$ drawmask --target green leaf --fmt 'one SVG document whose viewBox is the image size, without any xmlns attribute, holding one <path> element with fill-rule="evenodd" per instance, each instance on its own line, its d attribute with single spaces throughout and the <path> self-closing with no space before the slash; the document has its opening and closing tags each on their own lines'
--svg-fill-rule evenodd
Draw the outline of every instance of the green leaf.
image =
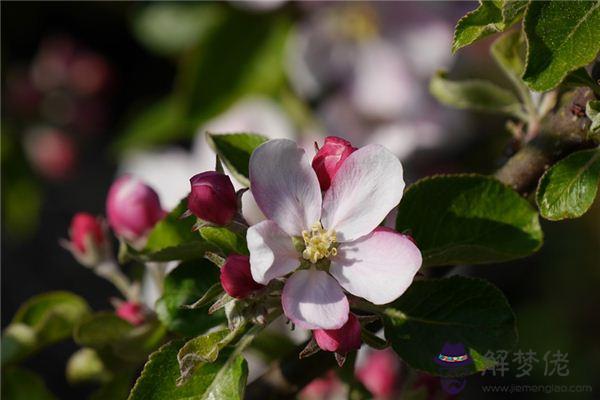
<svg viewBox="0 0 600 400">
<path fill-rule="evenodd" d="M 271 329 L 265 329 L 260 332 L 252 342 L 250 348 L 258 353 L 258 354 L 264 361 L 269 362 L 275 361 L 286 355 L 290 354 L 297 349 L 297 345 L 291 340 L 289 336 Z"/>
<path fill-rule="evenodd" d="M 590 87 L 598 96 L 600 93 L 600 86 L 592 79 L 588 73 L 585 68 L 581 67 L 576 70 L 569 73 L 562 82 L 561 86 L 569 88 L 584 87 Z"/>
<path fill-rule="evenodd" d="M 192 309 L 182 307 L 193 302 L 204 295 L 215 283 L 219 282 L 219 270 L 207 260 L 198 260 L 196 261 L 183 263 L 165 277 L 163 296 L 156 302 L 156 309 L 159 319 L 171 330 L 187 335 L 195 335 L 203 333 L 207 330 L 223 322 L 223 317 L 219 314 L 208 315 L 208 306 Z"/>
<path fill-rule="evenodd" d="M 75 328 L 73 332 L 74 340 L 82 346 L 97 348 L 103 348 L 111 345 L 125 336 L 135 329 L 133 325 L 117 316 L 113 313 L 107 312 L 101 312 L 89 316 L 79 323 Z"/>
<path fill-rule="evenodd" d="M 430 81 L 429 89 L 431 93 L 436 99 L 442 103 L 455 108 L 464 109 L 470 109 L 478 111 L 502 113 L 514 116 L 518 118 L 523 118 L 523 114 L 520 103 L 516 96 L 511 92 L 496 85 L 488 81 L 474 79 L 461 81 L 452 81 L 447 79 L 447 74 L 442 71 L 438 71 Z"/>
<path fill-rule="evenodd" d="M 106 312 L 101 312 L 89 316 L 76 326 L 73 333 L 74 339 L 80 345 L 100 350 L 111 350 L 113 355 L 123 360 L 132 362 L 145 360 L 149 354 L 159 346 L 165 334 L 165 329 L 156 319 L 152 319 L 139 326 L 135 326 L 112 313 Z"/>
<path fill-rule="evenodd" d="M 116 145 L 116 149 L 121 151 L 127 148 L 153 145 L 195 135 L 199 126 L 225 111 L 239 99 L 253 94 L 270 95 L 278 93 L 285 84 L 285 76 L 283 64 L 287 39 L 291 24 L 290 18 L 283 9 L 280 13 L 266 15 L 244 12 L 231 7 L 226 8 L 219 5 L 218 15 L 212 23 L 216 26 L 208 28 L 203 32 L 199 41 L 181 59 L 176 80 L 176 88 L 169 96 L 141 114 L 131 122 Z M 162 33 L 164 38 L 171 38 L 173 30 L 166 30 Z"/>
<path fill-rule="evenodd" d="M 575 152 L 568 156 L 551 167 L 541 178 L 536 195 L 536 199 L 541 215 L 545 218 L 553 221 L 581 217 L 591 206 L 595 199 L 600 181 L 600 148 Z"/>
<path fill-rule="evenodd" d="M 222 330 L 205 335 L 199 336 L 188 341 L 179 351 L 177 357 L 181 374 L 178 380 L 178 385 L 185 383 L 203 364 L 215 362 L 222 347 L 226 344 L 224 340 L 230 333 L 228 330 Z"/>
<path fill-rule="evenodd" d="M 592 122 L 590 126 L 590 136 L 593 140 L 595 137 L 597 142 L 600 137 L 600 100 L 592 100 L 587 103 L 586 108 L 586 115 Z"/>
<path fill-rule="evenodd" d="M 34 373 L 26 369 L 19 367 L 11 367 L 7 368 L 3 368 L 2 375 L 2 399 L 7 400 L 56 400 L 56 397 L 49 391 L 41 377 Z"/>
<path fill-rule="evenodd" d="M 89 397 L 89 400 L 114 400 L 127 399 L 133 382 L 138 370 L 133 371 L 120 369 L 111 380 L 105 383 Z"/>
<path fill-rule="evenodd" d="M 119 340 L 115 341 L 112 345 L 113 351 L 115 355 L 123 360 L 130 362 L 137 362 L 146 360 L 149 354 L 156 350 L 164 342 L 164 338 L 167 332 L 166 327 L 160 323 L 157 319 L 153 318 L 142 325 L 136 327 Z"/>
<path fill-rule="evenodd" d="M 186 116 L 199 124 L 223 112 L 237 100 L 249 94 L 273 94 L 285 84 L 285 75 L 283 65 L 285 47 L 291 24 L 288 17 L 284 15 L 263 15 L 244 12 L 230 8 L 225 18 L 203 43 L 184 59 L 179 72 L 177 91 L 186 106 Z"/>
<path fill-rule="evenodd" d="M 175 96 L 169 96 L 154 103 L 139 111 L 129 119 L 113 146 L 115 152 L 120 153 L 131 148 L 137 149 L 151 146 L 153 144 L 166 142 L 171 139 L 181 137 L 183 132 L 195 130 L 190 127 L 185 115 L 185 109 L 181 100 Z"/>
<path fill-rule="evenodd" d="M 542 243 L 542 234 L 536 210 L 516 192 L 493 178 L 485 176 L 461 174 L 429 177 L 419 181 L 409 187 L 399 206 L 396 224 L 397 231 L 410 231 L 422 253 L 425 266 L 464 264 L 474 264 L 506 261 L 527 256 L 538 250 Z"/>
<path fill-rule="evenodd" d="M 182 219 L 180 217 L 187 209 L 187 198 L 181 201 L 178 206 L 156 225 L 150 234 L 146 245 L 142 252 L 136 257 L 146 261 L 156 261 L 189 260 L 203 258 L 206 251 L 216 251 L 215 247 L 211 245 L 201 238 L 199 234 L 193 231 L 193 227 L 197 220 L 191 217 Z"/>
<path fill-rule="evenodd" d="M 232 174 L 242 185 L 249 186 L 249 163 L 250 157 L 255 148 L 265 142 L 267 138 L 261 135 L 246 133 L 222 134 L 213 134 L 207 133 L 206 138 L 210 146 L 218 155 Z"/>
<path fill-rule="evenodd" d="M 233 253 L 245 255 L 249 254 L 245 238 L 238 234 L 224 227 L 214 227 L 208 226 L 200 229 L 200 235 L 209 243 L 219 248 L 227 255 Z"/>
<path fill-rule="evenodd" d="M 463 376 L 490 368 L 495 363 L 484 355 L 489 351 L 509 350 L 516 345 L 517 337 L 515 316 L 502 292 L 485 280 L 454 276 L 447 279 L 416 281 L 410 287 L 399 299 L 387 308 L 384 313 L 385 336 L 391 343 L 393 349 L 412 367 L 435 375 L 452 376 Z M 435 361 L 445 343 L 462 344 L 473 362 L 471 365 L 454 369 L 438 365 Z"/>
<path fill-rule="evenodd" d="M 75 324 L 89 313 L 89 308 L 85 300 L 74 294 L 67 292 L 52 292 L 34 296 L 20 307 L 12 321 L 2 336 L 2 364 L 17 361 L 46 346 L 62 340 L 70 336 Z"/>
<path fill-rule="evenodd" d="M 520 77 L 524 68 L 523 58 L 524 50 L 524 45 L 520 31 L 516 30 L 505 33 L 495 40 L 490 49 L 490 51 L 494 59 L 510 79 L 514 82 L 516 81 L 521 82 Z"/>
<path fill-rule="evenodd" d="M 135 17 L 133 21 L 133 27 L 136 37 L 149 49 L 160 55 L 173 56 L 189 49 L 201 42 L 222 21 L 224 9 L 214 4 L 174 3 L 153 3 L 143 8 Z"/>
<path fill-rule="evenodd" d="M 248 373 L 246 362 L 242 356 L 235 356 L 227 352 L 215 362 L 202 364 L 183 384 L 177 386 L 177 380 L 180 374 L 177 355 L 186 340 L 177 340 L 169 343 L 150 356 L 130 395 L 128 400 L 161 400 L 165 399 L 176 400 L 196 400 L 215 399 L 242 400 Z"/>
<path fill-rule="evenodd" d="M 592 62 L 600 50 L 600 1 L 560 1 L 542 2 L 532 1 L 527 9 L 524 21 L 524 29 L 528 44 L 528 53 L 523 79 L 531 88 L 537 91 L 546 91 L 558 86 L 568 73 Z"/>
<path fill-rule="evenodd" d="M 76 384 L 88 382 L 106 382 L 112 378 L 112 373 L 107 368 L 100 356 L 94 349 L 88 348 L 81 348 L 69 358 L 66 369 L 66 375 L 67 379 L 70 384 Z"/>
<path fill-rule="evenodd" d="M 498 0 L 494 1 L 481 1 L 478 8 L 470 12 L 458 21 L 455 31 L 452 49 L 453 52 L 474 42 L 495 33 L 502 32 L 510 27 L 520 20 L 524 12 L 528 2 L 521 0 Z"/>
</svg>

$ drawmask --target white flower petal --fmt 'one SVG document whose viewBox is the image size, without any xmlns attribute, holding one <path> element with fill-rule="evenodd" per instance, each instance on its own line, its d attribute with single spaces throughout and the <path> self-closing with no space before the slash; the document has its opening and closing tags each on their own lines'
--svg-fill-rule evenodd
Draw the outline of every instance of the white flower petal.
<svg viewBox="0 0 600 400">
<path fill-rule="evenodd" d="M 324 228 L 336 230 L 338 241 L 343 242 L 357 239 L 373 231 L 385 217 L 399 202 L 402 197 L 404 187 L 403 170 L 400 161 L 389 151 L 380 145 L 370 144 L 352 153 L 345 161 L 335 176 L 330 187 L 326 193 L 323 203 L 322 220 Z"/>
<path fill-rule="evenodd" d="M 294 141 L 283 139 L 279 139 L 266 142 L 257 148 L 251 156 L 249 168 L 252 194 L 261 210 L 269 219 L 274 221 L 286 232 L 291 236 L 300 236 L 302 231 L 306 229 L 319 220 L 322 202 L 320 188 L 316 175 L 309 163 L 304 151 L 298 147 Z"/>
<path fill-rule="evenodd" d="M 267 220 L 259 223 L 250 227 L 247 232 L 247 240 L 250 257 L 251 272 L 254 280 L 259 283 L 266 284 L 272 279 L 283 276 L 293 271 L 300 265 L 299 256 L 293 245 L 292 240 L 289 235 L 282 230 L 275 222 Z"/>
<path fill-rule="evenodd" d="M 285 315 L 295 324 L 302 329 L 339 329 L 347 322 L 349 310 L 349 303 L 339 284 L 327 272 L 312 269 L 296 271 L 286 282 L 282 294 L 282 304 Z"/>
<path fill-rule="evenodd" d="M 242 214 L 247 223 L 251 226 L 256 224 L 267 219 L 258 206 L 251 191 L 249 190 L 242 194 Z"/>
<path fill-rule="evenodd" d="M 422 263 L 422 256 L 416 245 L 406 236 L 387 228 L 379 228 L 370 234 L 356 241 L 344 244 L 339 247 L 337 256 L 332 258 L 330 272 L 337 280 L 344 289 L 375 304 L 386 304 L 398 298 L 411 284 Z"/>
</svg>

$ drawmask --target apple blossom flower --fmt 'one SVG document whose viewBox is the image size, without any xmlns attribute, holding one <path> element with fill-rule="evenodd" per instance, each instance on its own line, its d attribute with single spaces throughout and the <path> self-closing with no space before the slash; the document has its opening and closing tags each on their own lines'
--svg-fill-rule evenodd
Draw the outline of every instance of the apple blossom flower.
<svg viewBox="0 0 600 400">
<path fill-rule="evenodd" d="M 258 205 L 268 219 L 249 228 L 247 235 L 252 276 L 259 283 L 264 284 L 292 273 L 285 283 L 282 293 L 282 304 L 285 315 L 301 329 L 339 329 L 348 321 L 349 303 L 343 290 L 376 304 L 385 304 L 399 297 L 411 283 L 422 262 L 421 253 L 411 240 L 392 230 L 377 228 L 386 215 L 399 203 L 404 190 L 403 171 L 400 161 L 391 153 L 379 145 L 368 145 L 352 153 L 339 169 L 323 198 L 316 174 L 310 165 L 305 152 L 292 141 L 282 139 L 268 141 L 257 148 L 252 154 L 249 165 L 251 189 Z"/>
<path fill-rule="evenodd" d="M 92 267 L 99 264 L 106 256 L 108 245 L 102 220 L 88 213 L 80 212 L 74 215 L 71 221 L 69 232 L 70 241 L 61 241 L 62 245 L 72 253 L 76 259 L 84 265 Z"/>
<path fill-rule="evenodd" d="M 220 278 L 221 284 L 226 293 L 235 298 L 241 299 L 246 297 L 255 291 L 264 287 L 264 286 L 254 281 L 251 274 L 249 258 L 247 255 L 232 255 L 228 256 L 220 271 Z"/>
<path fill-rule="evenodd" d="M 355 373 L 358 380 L 377 398 L 388 398 L 394 394 L 399 389 L 400 383 L 400 378 L 399 374 L 401 365 L 398 357 L 389 347 L 388 349 L 372 351 L 367 357 L 362 364 L 358 366 Z"/>
<path fill-rule="evenodd" d="M 361 335 L 361 327 L 360 323 L 355 315 L 350 313 L 347 321 L 341 328 L 332 330 L 326 330 L 318 329 L 313 331 L 314 338 L 318 346 L 323 350 L 338 353 L 344 355 L 353 350 L 358 350 L 362 344 Z"/>
<path fill-rule="evenodd" d="M 145 320 L 144 311 L 142 305 L 135 302 L 128 301 L 119 303 L 116 311 L 116 315 L 122 319 L 136 326 L 142 324 Z"/>
<path fill-rule="evenodd" d="M 322 190 L 326 190 L 330 187 L 331 181 L 346 158 L 357 149 L 350 144 L 352 143 L 338 137 L 330 136 L 325 138 L 324 144 L 317 152 L 312 162 L 312 166 L 316 173 Z"/>
<path fill-rule="evenodd" d="M 229 177 L 222 173 L 215 171 L 207 171 L 195 175 L 190 179 L 191 191 L 188 197 L 188 208 L 190 212 L 200 219 L 219 225 L 227 225 L 231 222 L 237 211 L 237 199 L 235 190 Z"/>
<path fill-rule="evenodd" d="M 112 184 L 107 197 L 106 207 L 108 219 L 110 225 L 117 235 L 122 237 L 135 245 L 143 245 L 147 235 L 157 222 L 164 217 L 165 213 L 161 207 L 160 201 L 157 194 L 152 188 L 136 178 L 125 174 Z"/>
</svg>

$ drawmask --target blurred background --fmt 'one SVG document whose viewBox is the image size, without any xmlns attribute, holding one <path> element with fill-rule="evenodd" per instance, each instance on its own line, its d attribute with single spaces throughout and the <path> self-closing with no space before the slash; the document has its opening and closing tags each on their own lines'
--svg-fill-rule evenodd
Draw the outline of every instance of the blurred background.
<svg viewBox="0 0 600 400">
<path fill-rule="evenodd" d="M 450 51 L 454 23 L 477 4 L 467 2 L 289 2 L 278 0 L 265 2 L 141 3 L 92 2 L 86 3 L 2 3 L 2 102 L 1 106 L 2 224 L 2 328 L 9 323 L 19 305 L 33 295 L 52 290 L 68 290 L 85 297 L 95 310 L 111 309 L 109 298 L 117 294 L 114 288 L 81 266 L 57 242 L 66 235 L 70 219 L 78 210 L 104 215 L 106 190 L 117 175 L 131 172 L 155 187 L 166 210 L 173 207 L 187 194 L 188 178 L 214 166 L 214 157 L 204 139 L 204 132 L 256 132 L 267 136 L 295 138 L 306 147 L 330 134 L 346 138 L 356 146 L 379 142 L 394 152 L 403 162 L 408 183 L 435 173 L 467 172 L 492 173 L 512 154 L 511 138 L 501 117 L 450 110 L 436 103 L 428 92 L 428 81 L 437 69 L 447 69 L 455 78 L 480 77 L 509 87 L 488 55 L 490 40 L 466 48 L 453 56 Z M 568 222 L 544 223 L 545 245 L 537 255 L 513 263 L 460 268 L 454 272 L 487 278 L 503 290 L 516 312 L 520 331 L 520 351 L 536 351 L 540 362 L 534 366 L 530 377 L 515 378 L 517 363 L 503 376 L 470 377 L 462 398 L 504 398 L 506 394 L 482 394 L 482 383 L 557 384 L 593 385 L 598 394 L 600 362 L 600 204 L 596 204 L 584 218 Z M 63 367 L 76 346 L 68 342 L 48 348 L 26 362 L 26 366 L 42 375 L 50 389 L 62 399 L 81 399 L 91 388 L 70 386 L 65 379 Z M 568 377 L 545 376 L 543 354 L 558 351 L 568 354 Z M 594 398 L 592 394 L 566 395 L 566 398 Z M 546 395 L 526 394 L 526 399 Z"/>
</svg>

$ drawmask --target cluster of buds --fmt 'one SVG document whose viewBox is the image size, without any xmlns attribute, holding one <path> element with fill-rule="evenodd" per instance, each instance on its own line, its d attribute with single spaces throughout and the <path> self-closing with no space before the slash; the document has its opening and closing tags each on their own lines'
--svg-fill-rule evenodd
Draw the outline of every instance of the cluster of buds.
<svg viewBox="0 0 600 400">
<path fill-rule="evenodd" d="M 146 312 L 144 308 L 137 300 L 139 294 L 137 285 L 131 283 L 125 274 L 121 271 L 112 254 L 110 243 L 107 233 L 107 224 L 102 218 L 86 213 L 80 212 L 73 217 L 69 231 L 69 240 L 62 241 L 62 245 L 69 250 L 80 263 L 90 268 L 98 275 L 112 282 L 123 294 L 128 301 L 114 300 L 116 315 L 134 325 L 139 325 L 146 321 Z M 138 248 L 144 245 L 148 234 L 154 226 L 165 214 L 161 207 L 158 196 L 152 188 L 137 179 L 130 176 L 123 176 L 113 183 L 107 195 L 106 208 L 108 223 L 116 235 Z"/>
</svg>

